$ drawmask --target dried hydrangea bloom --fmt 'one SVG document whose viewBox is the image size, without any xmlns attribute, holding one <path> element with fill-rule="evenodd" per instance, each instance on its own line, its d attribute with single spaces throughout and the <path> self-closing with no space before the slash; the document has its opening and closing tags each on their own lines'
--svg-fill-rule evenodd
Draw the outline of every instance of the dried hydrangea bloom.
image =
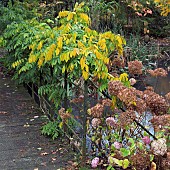
<svg viewBox="0 0 170 170">
<path fill-rule="evenodd" d="M 135 60 L 136 61 L 132 61 L 128 62 L 128 69 L 130 74 L 134 75 L 135 74 L 139 75 L 143 73 L 142 72 L 143 65 L 141 61 Z"/>
<path fill-rule="evenodd" d="M 110 95 L 117 96 L 119 92 L 120 91 L 126 88 L 123 84 L 122 82 L 118 81 L 110 81 L 108 84 L 108 91 Z"/>
<path fill-rule="evenodd" d="M 136 105 L 137 98 L 136 97 L 136 93 L 134 89 L 132 88 L 125 88 L 122 90 L 120 90 L 117 96 L 121 101 L 125 103 L 127 107 L 129 107 L 135 105 Z"/>
<path fill-rule="evenodd" d="M 81 95 L 77 98 L 75 98 L 70 101 L 72 103 L 82 103 L 84 101 L 84 97 L 85 96 Z"/>
<path fill-rule="evenodd" d="M 103 99 L 102 101 L 102 105 L 105 106 L 111 106 L 112 104 L 112 100 L 108 99 Z"/>
<path fill-rule="evenodd" d="M 124 129 L 126 126 L 131 125 L 136 117 L 136 115 L 134 111 L 132 110 L 127 110 L 126 112 L 122 112 L 119 117 L 119 123 L 120 127 Z"/>
<path fill-rule="evenodd" d="M 166 139 L 165 138 L 161 138 L 157 140 L 154 140 L 151 144 L 151 148 L 153 152 L 155 155 L 159 155 L 163 156 L 167 151 Z"/>
<path fill-rule="evenodd" d="M 143 170 L 147 168 L 148 166 L 149 168 L 150 162 L 150 155 L 146 153 L 144 152 L 146 151 L 141 150 L 139 151 L 137 151 L 137 153 L 131 156 L 130 161 L 133 163 L 131 163 L 134 168 L 135 166 L 136 170 Z"/>
<path fill-rule="evenodd" d="M 101 120 L 98 118 L 93 118 L 91 122 L 93 128 L 96 128 L 101 124 Z"/>
<path fill-rule="evenodd" d="M 146 102 L 143 100 L 139 98 L 137 98 L 136 104 L 133 108 L 135 109 L 137 113 L 141 114 L 145 112 L 147 109 Z"/>
<path fill-rule="evenodd" d="M 92 160 L 91 165 L 92 168 L 97 168 L 97 167 L 99 163 L 99 159 L 100 158 L 96 157 Z"/>
<path fill-rule="evenodd" d="M 102 116 L 104 109 L 103 105 L 102 105 L 98 103 L 99 104 L 97 104 L 93 107 L 90 109 L 90 113 L 92 117 L 94 117 L 98 118 L 102 117 Z"/>
<path fill-rule="evenodd" d="M 158 68 L 154 70 L 147 70 L 147 71 L 150 75 L 154 77 L 159 76 L 166 77 L 168 73 L 167 71 L 162 68 Z"/>
<path fill-rule="evenodd" d="M 170 168 L 170 152 L 167 152 L 167 157 L 165 158 L 163 158 L 162 163 L 162 168 L 166 170 L 169 170 Z"/>
<path fill-rule="evenodd" d="M 136 84 L 136 79 L 132 78 L 130 78 L 129 81 L 131 86 L 134 86 L 132 85 Z"/>
<path fill-rule="evenodd" d="M 63 122 L 64 122 L 69 118 L 71 118 L 71 114 L 67 111 L 65 111 L 65 108 L 61 108 L 58 112 Z"/>
<path fill-rule="evenodd" d="M 170 102 L 170 92 L 165 95 L 166 100 Z"/>
<path fill-rule="evenodd" d="M 153 119 L 152 117 L 151 122 L 154 128 L 155 132 L 158 132 L 161 128 L 165 126 L 170 127 L 170 115 L 168 114 L 164 114 L 166 115 L 157 116 L 153 116 Z M 170 131 L 168 132 L 169 134 L 170 132 Z"/>
<path fill-rule="evenodd" d="M 144 88 L 146 88 L 146 90 L 154 92 L 154 88 L 152 86 L 148 86 Z"/>
<path fill-rule="evenodd" d="M 113 59 L 112 64 L 114 66 L 120 67 L 121 68 L 125 67 L 125 59 L 121 57 L 117 57 Z"/>
<path fill-rule="evenodd" d="M 116 124 L 116 122 L 114 118 L 112 117 L 108 117 L 107 119 L 106 117 L 106 122 L 107 126 L 109 126 L 114 127 Z"/>
<path fill-rule="evenodd" d="M 152 112 L 156 114 L 156 115 L 165 114 L 167 113 L 168 107 L 169 107 L 167 102 L 166 102 L 165 98 L 159 95 L 154 92 L 149 90 L 145 90 L 143 93 L 143 100 L 145 100 L 147 107 L 149 107 L 151 111 Z"/>
</svg>

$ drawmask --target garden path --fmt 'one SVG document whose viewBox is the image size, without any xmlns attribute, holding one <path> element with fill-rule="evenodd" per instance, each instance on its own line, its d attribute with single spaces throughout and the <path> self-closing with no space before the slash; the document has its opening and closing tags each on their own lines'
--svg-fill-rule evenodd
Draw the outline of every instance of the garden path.
<svg viewBox="0 0 170 170">
<path fill-rule="evenodd" d="M 5 77 L 0 71 L 0 170 L 56 170 L 67 165 L 69 160 L 73 159 L 73 155 L 71 149 L 66 140 L 60 138 L 54 141 L 41 135 L 40 129 L 42 125 L 46 120 L 43 119 L 42 114 L 38 108 L 38 106 L 34 103 L 32 99 L 23 87 L 16 86 L 9 76 Z"/>
</svg>

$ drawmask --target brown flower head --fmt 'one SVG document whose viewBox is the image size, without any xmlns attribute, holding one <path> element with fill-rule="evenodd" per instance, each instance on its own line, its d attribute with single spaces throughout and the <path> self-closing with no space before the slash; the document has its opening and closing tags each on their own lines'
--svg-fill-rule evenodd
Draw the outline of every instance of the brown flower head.
<svg viewBox="0 0 170 170">
<path fill-rule="evenodd" d="M 134 120 L 136 117 L 135 112 L 132 110 L 127 110 L 126 112 L 122 112 L 119 117 L 120 127 L 124 129 L 127 125 L 131 125 Z"/>
<path fill-rule="evenodd" d="M 134 75 L 135 74 L 139 75 L 142 74 L 142 70 L 143 66 L 141 61 L 136 60 L 134 61 L 128 62 L 128 69 L 130 74 Z"/>
<path fill-rule="evenodd" d="M 115 66 L 122 68 L 125 67 L 125 59 L 122 57 L 115 57 L 112 62 L 112 65 Z"/>
<path fill-rule="evenodd" d="M 167 71 L 162 68 L 158 68 L 154 70 L 147 70 L 147 71 L 150 75 L 154 77 L 159 76 L 166 77 L 168 73 L 167 72 Z"/>
<path fill-rule="evenodd" d="M 117 96 L 119 99 L 125 103 L 127 107 L 133 106 L 136 105 L 137 98 L 136 97 L 136 93 L 134 89 L 132 88 L 125 88 L 121 90 L 120 90 Z"/>
<path fill-rule="evenodd" d="M 170 115 L 168 114 L 164 114 L 166 115 L 157 116 L 153 116 L 153 119 L 152 117 L 151 122 L 154 128 L 155 132 L 161 131 L 159 130 L 165 126 L 170 127 Z M 168 133 L 170 133 L 169 131 Z"/>
<path fill-rule="evenodd" d="M 164 98 L 161 96 L 152 91 L 148 90 L 145 90 L 143 94 L 143 99 L 146 103 L 147 107 L 149 107 L 150 110 L 157 115 L 164 114 L 166 114 L 168 110 L 168 106 L 169 107 L 167 102 L 166 102 L 165 98 Z"/>
<path fill-rule="evenodd" d="M 102 116 L 104 109 L 103 105 L 102 105 L 98 103 L 99 104 L 97 104 L 93 107 L 90 109 L 90 113 L 92 117 L 98 118 L 102 117 Z"/>
<path fill-rule="evenodd" d="M 108 91 L 110 95 L 114 95 L 117 96 L 119 92 L 120 91 L 126 88 L 123 84 L 122 82 L 118 81 L 110 81 L 108 85 Z"/>
<path fill-rule="evenodd" d="M 150 162 L 150 155 L 146 153 L 142 150 L 138 151 L 137 152 L 137 153 L 131 156 L 130 161 L 131 159 L 132 165 L 132 166 L 136 168 L 136 170 L 142 170 L 147 168 L 148 166 L 149 168 Z"/>
<path fill-rule="evenodd" d="M 71 118 L 71 114 L 67 111 L 65 111 L 65 108 L 61 108 L 58 112 L 63 122 L 64 122 L 69 118 Z"/>
<path fill-rule="evenodd" d="M 108 99 L 103 99 L 102 101 L 102 105 L 105 106 L 111 106 L 112 104 L 112 100 Z"/>
<path fill-rule="evenodd" d="M 170 92 L 165 95 L 166 100 L 170 102 Z"/>
</svg>

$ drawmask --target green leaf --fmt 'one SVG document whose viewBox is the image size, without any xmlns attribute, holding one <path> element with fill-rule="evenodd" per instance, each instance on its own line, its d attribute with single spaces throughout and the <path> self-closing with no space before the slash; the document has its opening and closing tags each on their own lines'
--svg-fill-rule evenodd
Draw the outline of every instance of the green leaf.
<svg viewBox="0 0 170 170">
<path fill-rule="evenodd" d="M 116 170 L 111 166 L 113 165 L 109 165 L 107 168 L 107 170 Z"/>
<path fill-rule="evenodd" d="M 92 136 L 91 139 L 93 142 L 96 140 L 96 136 Z"/>
<path fill-rule="evenodd" d="M 154 155 L 151 154 L 150 157 L 150 162 L 152 162 L 154 158 Z"/>
<path fill-rule="evenodd" d="M 130 150 L 123 148 L 120 149 L 120 150 L 122 154 L 123 157 L 125 157 L 129 155 L 130 155 Z"/>
</svg>

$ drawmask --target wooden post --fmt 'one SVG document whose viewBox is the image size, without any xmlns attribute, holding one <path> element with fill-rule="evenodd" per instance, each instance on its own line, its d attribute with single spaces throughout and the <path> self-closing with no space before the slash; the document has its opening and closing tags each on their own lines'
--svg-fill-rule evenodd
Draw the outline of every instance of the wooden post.
<svg viewBox="0 0 170 170">
<path fill-rule="evenodd" d="M 68 91 L 67 86 L 67 71 L 65 71 L 64 80 L 64 87 L 65 91 L 64 102 L 64 106 L 66 112 L 68 108 L 68 102 L 67 89 Z M 68 133 L 67 132 L 67 127 L 65 123 L 63 125 L 64 132 Z"/>
<path fill-rule="evenodd" d="M 87 127 L 87 123 L 86 125 L 87 121 L 87 116 L 88 100 L 88 82 L 86 81 L 84 81 L 84 101 L 83 116 L 83 120 L 82 118 L 83 122 L 83 137 L 82 152 L 82 166 L 84 166 L 86 162 L 86 150 L 87 152 L 86 145 L 86 139 Z"/>
</svg>

